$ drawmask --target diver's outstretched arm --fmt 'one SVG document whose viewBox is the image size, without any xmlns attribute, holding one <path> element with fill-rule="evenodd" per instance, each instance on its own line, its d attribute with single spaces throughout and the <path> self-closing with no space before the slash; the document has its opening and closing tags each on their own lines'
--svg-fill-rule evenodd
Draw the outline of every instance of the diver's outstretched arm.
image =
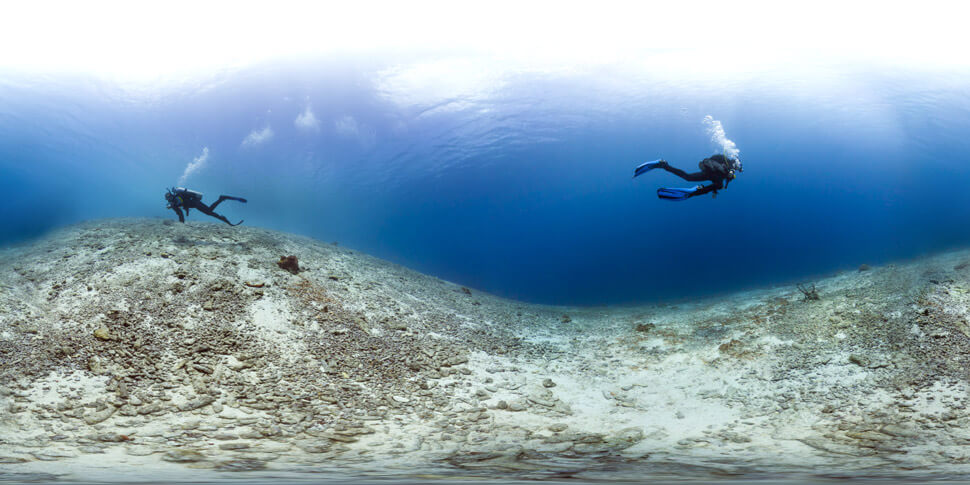
<svg viewBox="0 0 970 485">
<path fill-rule="evenodd" d="M 171 207 L 176 213 L 178 217 L 180 222 L 184 223 L 185 221 L 184 215 L 179 207 Z"/>
</svg>

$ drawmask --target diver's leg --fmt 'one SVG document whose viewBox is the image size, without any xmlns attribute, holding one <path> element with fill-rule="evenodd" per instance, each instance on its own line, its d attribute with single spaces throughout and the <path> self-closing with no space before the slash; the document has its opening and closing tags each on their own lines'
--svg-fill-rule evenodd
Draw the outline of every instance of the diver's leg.
<svg viewBox="0 0 970 485">
<path fill-rule="evenodd" d="M 702 181 L 709 180 L 708 176 L 703 172 L 698 172 L 689 174 L 682 170 L 668 165 L 662 167 L 669 172 L 680 177 L 685 180 L 690 181 Z"/>
<path fill-rule="evenodd" d="M 703 195 L 711 192 L 715 190 L 715 185 L 706 185 L 708 186 L 703 186 L 698 189 L 689 195 L 688 194 L 688 198 Z"/>
<path fill-rule="evenodd" d="M 247 200 L 245 198 L 235 197 L 234 196 L 220 195 L 217 201 L 210 205 L 209 208 L 214 210 L 222 201 L 227 200 L 232 200 L 241 202 L 246 204 Z"/>
<path fill-rule="evenodd" d="M 205 214 L 218 219 L 230 225 L 234 225 L 230 221 L 223 216 L 218 214 L 211 209 L 216 205 L 214 203 L 211 207 L 199 202 L 195 207 L 196 209 Z"/>
<path fill-rule="evenodd" d="M 716 198 L 717 191 L 725 187 L 720 181 L 715 181 L 711 184 L 706 186 L 702 186 L 697 190 L 689 195 L 688 197 L 694 197 L 702 195 L 713 192 Z"/>
</svg>

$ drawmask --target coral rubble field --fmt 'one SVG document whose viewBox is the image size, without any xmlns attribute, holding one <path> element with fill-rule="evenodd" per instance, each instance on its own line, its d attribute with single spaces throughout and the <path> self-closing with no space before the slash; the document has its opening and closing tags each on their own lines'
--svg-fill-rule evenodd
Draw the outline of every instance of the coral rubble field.
<svg viewBox="0 0 970 485">
<path fill-rule="evenodd" d="M 567 308 L 516 303 L 456 285 L 332 244 L 263 229 L 149 219 L 111 219 L 71 226 L 32 243 L 0 251 L 0 474 L 43 471 L 54 460 L 63 472 L 139 465 L 141 470 L 284 470 L 319 465 L 524 477 L 622 477 L 624 469 L 667 469 L 673 463 L 722 472 L 966 473 L 970 468 L 970 413 L 966 411 L 970 352 L 970 253 L 950 253 L 916 261 L 852 271 L 814 282 L 815 300 L 806 288 L 782 287 L 683 304 L 609 308 Z"/>
</svg>

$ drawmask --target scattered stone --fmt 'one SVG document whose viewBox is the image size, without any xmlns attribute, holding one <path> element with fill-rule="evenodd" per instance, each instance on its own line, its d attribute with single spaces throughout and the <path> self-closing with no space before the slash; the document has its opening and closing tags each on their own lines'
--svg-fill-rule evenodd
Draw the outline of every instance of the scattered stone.
<svg viewBox="0 0 970 485">
<path fill-rule="evenodd" d="M 158 401 L 149 403 L 138 408 L 137 413 L 140 415 L 150 415 L 162 411 L 165 407 Z"/>
<path fill-rule="evenodd" d="M 359 441 L 357 437 L 349 435 L 340 434 L 334 433 L 325 433 L 320 436 L 324 437 L 333 441 L 345 443 L 353 443 Z"/>
<path fill-rule="evenodd" d="M 880 432 L 891 436 L 903 438 L 916 438 L 920 436 L 919 433 L 911 429 L 906 428 L 902 426 L 891 424 L 884 426 L 880 428 Z"/>
<path fill-rule="evenodd" d="M 635 328 L 635 331 L 643 333 L 647 333 L 654 329 L 655 328 L 655 324 L 651 323 L 648 323 L 644 324 L 637 324 Z"/>
<path fill-rule="evenodd" d="M 115 338 L 110 332 L 108 328 L 104 326 L 97 328 L 93 333 L 94 337 L 100 340 L 105 341 L 114 340 Z"/>
<path fill-rule="evenodd" d="M 851 354 L 848 359 L 849 362 L 862 367 L 869 367 L 870 363 L 870 359 L 863 355 L 855 354 Z"/>
<path fill-rule="evenodd" d="M 219 445 L 219 448 L 223 450 L 234 450 L 247 449 L 251 447 L 250 443 L 242 442 L 233 442 L 229 443 L 224 443 Z"/>
<path fill-rule="evenodd" d="M 861 264 L 858 269 L 859 272 L 863 272 L 868 271 L 872 268 L 867 264 Z"/>
<path fill-rule="evenodd" d="M 54 461 L 59 460 L 65 458 L 72 458 L 76 456 L 72 453 L 65 452 L 61 451 L 51 450 L 47 450 L 49 451 L 31 453 L 31 456 L 40 461 Z"/>
<path fill-rule="evenodd" d="M 547 378 L 542 381 L 542 385 L 543 387 L 548 388 L 556 387 L 556 383 L 549 378 Z"/>
<path fill-rule="evenodd" d="M 317 442 L 315 443 L 298 443 L 297 447 L 306 453 L 314 454 L 325 453 L 331 451 L 332 447 L 329 442 Z"/>
<path fill-rule="evenodd" d="M 125 448 L 126 454 L 132 456 L 149 456 L 157 452 L 157 451 L 148 446 L 138 445 L 130 445 Z"/>
<path fill-rule="evenodd" d="M 447 367 L 460 365 L 468 362 L 468 357 L 464 355 L 455 355 L 446 360 L 442 365 Z"/>
<path fill-rule="evenodd" d="M 251 471 L 262 470 L 266 468 L 266 463 L 263 461 L 255 459 L 239 459 L 235 460 L 230 460 L 219 463 L 216 467 L 217 470 L 234 472 Z"/>
<path fill-rule="evenodd" d="M 561 323 L 569 323 L 572 321 L 571 317 L 567 314 L 563 314 L 561 317 Z"/>
<path fill-rule="evenodd" d="M 117 408 L 113 406 L 108 406 L 100 411 L 94 411 L 85 413 L 83 418 L 85 422 L 89 425 L 100 423 L 106 420 L 112 416 L 115 412 Z"/>
<path fill-rule="evenodd" d="M 162 455 L 162 459 L 166 461 L 178 463 L 186 463 L 197 462 L 205 460 L 206 458 L 202 453 L 192 450 L 178 449 L 174 449 Z"/>
<path fill-rule="evenodd" d="M 210 395 L 204 395 L 193 398 L 178 406 L 179 410 L 184 411 L 190 411 L 198 409 L 207 406 L 215 401 L 214 397 Z"/>
<path fill-rule="evenodd" d="M 111 443 L 115 443 L 131 441 L 131 438 L 127 435 L 120 434 L 114 433 L 104 433 L 97 436 L 97 441 Z"/>
</svg>

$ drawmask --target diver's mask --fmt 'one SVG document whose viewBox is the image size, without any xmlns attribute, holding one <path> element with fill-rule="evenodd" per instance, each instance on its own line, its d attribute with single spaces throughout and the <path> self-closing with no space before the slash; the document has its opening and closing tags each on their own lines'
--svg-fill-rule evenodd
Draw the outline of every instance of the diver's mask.
<svg viewBox="0 0 970 485">
<path fill-rule="evenodd" d="M 170 189 L 167 189 L 165 196 L 166 201 L 168 202 L 167 209 L 171 209 L 176 203 L 176 196 L 174 192 Z"/>
</svg>

